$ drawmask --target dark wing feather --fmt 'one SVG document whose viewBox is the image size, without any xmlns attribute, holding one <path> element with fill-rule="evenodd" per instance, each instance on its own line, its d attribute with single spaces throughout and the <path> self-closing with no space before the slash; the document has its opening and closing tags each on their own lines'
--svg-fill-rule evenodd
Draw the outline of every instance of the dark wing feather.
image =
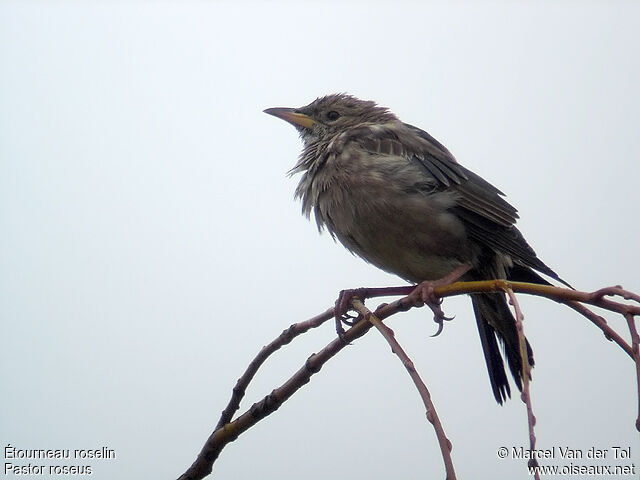
<svg viewBox="0 0 640 480">
<path fill-rule="evenodd" d="M 439 183 L 441 189 L 450 188 L 458 194 L 458 204 L 463 207 L 484 217 L 502 226 L 508 227 L 514 224 L 518 217 L 516 209 L 503 198 L 504 194 L 498 189 L 474 173 L 457 163 L 454 157 L 445 147 L 426 132 L 414 126 L 405 124 L 411 132 L 427 142 L 416 143 L 417 151 L 412 152 L 415 160 L 419 162 Z"/>
<path fill-rule="evenodd" d="M 403 144 L 393 131 L 377 132 L 375 140 L 369 138 L 367 148 L 378 153 L 403 154 L 417 162 L 424 168 L 426 173 L 437 181 L 436 189 L 454 191 L 457 195 L 457 206 L 453 209 L 465 226 L 470 236 L 480 243 L 494 250 L 509 254 L 520 270 L 524 271 L 523 267 L 528 267 L 536 270 L 569 286 L 550 268 L 539 259 L 515 225 L 518 218 L 517 210 L 504 199 L 504 193 L 479 176 L 459 164 L 448 150 L 428 133 L 409 124 L 405 124 L 413 134 L 417 135 L 422 141 Z"/>
<path fill-rule="evenodd" d="M 454 210 L 456 214 L 463 222 L 470 236 L 481 243 L 495 250 L 509 254 L 518 267 L 513 269 L 513 280 L 520 281 L 526 281 L 543 284 L 548 283 L 538 277 L 535 273 L 527 271 L 521 267 L 528 267 L 536 270 L 562 283 L 571 288 L 569 284 L 559 277 L 554 271 L 538 258 L 535 252 L 526 241 L 519 230 L 514 226 L 507 227 L 499 226 L 478 214 L 461 207 L 455 207 Z"/>
<path fill-rule="evenodd" d="M 480 177 L 472 172 L 465 169 L 467 174 L 468 181 L 458 186 L 454 187 L 459 196 L 458 204 L 463 207 L 482 216 L 503 227 L 509 227 L 515 224 L 518 217 L 517 210 L 503 198 L 504 194 Z"/>
<path fill-rule="evenodd" d="M 405 124 L 415 135 L 426 141 L 415 145 L 422 147 L 413 152 L 414 159 L 420 163 L 430 174 L 438 180 L 441 190 L 449 189 L 457 193 L 459 206 L 484 218 L 500 226 L 507 227 L 514 225 L 518 217 L 517 210 L 504 199 L 504 194 L 498 189 L 474 173 L 459 164 L 447 149 L 430 135 L 416 127 Z"/>
</svg>

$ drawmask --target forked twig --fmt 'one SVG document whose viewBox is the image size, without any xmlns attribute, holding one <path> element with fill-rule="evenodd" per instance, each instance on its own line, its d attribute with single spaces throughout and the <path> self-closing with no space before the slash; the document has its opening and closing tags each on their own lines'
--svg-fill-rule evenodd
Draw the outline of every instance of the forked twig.
<svg viewBox="0 0 640 480">
<path fill-rule="evenodd" d="M 260 351 L 237 382 L 228 405 L 223 411 L 217 426 L 206 442 L 197 458 L 179 480 L 199 480 L 211 473 L 213 464 L 224 447 L 245 431 L 273 412 L 312 378 L 326 362 L 342 350 L 346 345 L 367 333 L 373 324 L 364 317 L 345 332 L 343 336 L 335 339 L 316 354 L 311 355 L 302 367 L 285 382 L 234 420 L 233 415 L 238 409 L 247 387 L 259 369 L 270 355 L 300 335 L 334 317 L 334 309 L 331 308 L 314 318 L 291 326 Z M 510 296 L 521 325 L 522 314 L 512 293 L 525 293 L 545 297 L 567 305 L 587 318 L 603 331 L 605 337 L 619 345 L 635 362 L 639 401 L 636 428 L 640 431 L 640 340 L 634 318 L 640 314 L 640 296 L 616 286 L 604 288 L 591 293 L 550 286 L 500 280 L 461 282 L 435 287 L 434 294 L 440 298 L 463 294 L 505 292 Z M 450 444 L 444 433 L 425 386 L 423 400 L 428 399 L 425 403 L 428 417 L 436 429 L 449 479 L 455 478 L 452 462 L 448 467 Z M 624 315 L 631 334 L 631 346 L 600 316 L 591 311 L 585 304 L 591 305 Z M 379 321 L 396 313 L 408 310 L 416 306 L 414 299 L 405 296 L 391 303 L 380 306 L 369 319 L 382 325 L 381 333 L 387 328 Z M 378 289 L 359 289 L 362 299 L 379 296 L 398 295 L 408 295 L 413 287 L 395 287 Z M 529 423 L 530 444 L 532 448 L 536 444 L 533 429 L 535 422 L 530 403 L 528 372 L 523 372 L 523 400 L 527 405 Z M 622 303 L 606 297 L 617 296 L 637 304 Z M 526 351 L 521 351 L 523 368 L 527 370 Z M 404 363 L 410 373 L 416 371 L 412 363 Z M 393 351 L 401 352 L 398 344 Z"/>
<path fill-rule="evenodd" d="M 311 376 L 318 372 L 325 363 L 351 342 L 365 334 L 373 326 L 368 321 L 362 320 L 346 331 L 342 338 L 336 338 L 317 353 L 311 355 L 300 369 L 296 372 L 285 382 L 234 420 L 217 427 L 209 437 L 195 461 L 178 480 L 199 480 L 210 474 L 214 463 L 225 446 L 254 425 L 275 411 L 300 388 L 309 382 Z M 277 350 L 276 346 L 283 342 L 287 334 L 286 330 L 272 343 L 273 347 L 268 346 L 262 349 L 259 355 L 262 359 L 255 364 L 260 365 L 273 351 Z M 316 325 L 333 318 L 333 308 L 303 323 L 310 328 Z M 228 411 L 234 408 L 236 403 L 243 394 L 234 392 L 232 398 L 222 415 L 228 415 Z M 250 366 L 238 383 L 244 383 L 252 378 L 254 373 L 253 368 Z M 289 328 L 297 330 L 297 324 Z"/>
<path fill-rule="evenodd" d="M 232 391 L 232 396 L 227 406 L 223 411 L 216 427 L 216 430 L 222 427 L 231 421 L 235 412 L 239 409 L 240 403 L 246 392 L 246 389 L 258 370 L 270 355 L 274 353 L 283 346 L 289 343 L 296 337 L 304 333 L 313 328 L 316 328 L 333 317 L 333 308 L 328 310 L 306 321 L 293 324 L 285 330 L 275 339 L 270 343 L 262 348 L 261 350 L 251 362 L 243 374 L 238 380 Z"/>
</svg>

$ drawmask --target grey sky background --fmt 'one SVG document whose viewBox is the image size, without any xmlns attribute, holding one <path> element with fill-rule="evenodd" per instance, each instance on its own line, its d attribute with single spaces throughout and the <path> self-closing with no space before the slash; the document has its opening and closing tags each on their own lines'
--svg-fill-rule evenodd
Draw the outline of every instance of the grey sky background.
<svg viewBox="0 0 640 480">
<path fill-rule="evenodd" d="M 340 91 L 375 100 L 442 141 L 463 164 L 500 188 L 520 211 L 520 228 L 542 259 L 578 289 L 588 290 L 618 283 L 639 293 L 638 266 L 639 145 L 640 7 L 632 2 L 452 3 L 2 2 L 0 6 L 0 348 L 0 442 L 22 448 L 114 448 L 117 460 L 75 463 L 93 465 L 93 479 L 175 478 L 192 463 L 227 402 L 235 381 L 259 349 L 289 325 L 327 309 L 341 288 L 401 284 L 399 280 L 353 257 L 301 216 L 292 196 L 297 180 L 286 177 L 301 148 L 294 128 L 261 112 L 269 106 L 303 106 L 318 96 Z M 335 358 L 281 409 L 224 449 L 211 478 L 443 478 L 444 471 L 434 433 L 408 376 L 379 335 L 373 331 Z M 537 357 L 532 386 L 539 448 L 609 449 L 607 461 L 555 460 L 545 464 L 640 464 L 633 362 L 586 320 L 552 302 L 521 296 L 526 330 Z M 445 300 L 444 311 L 456 317 L 438 338 L 428 309 L 412 311 L 389 322 L 426 381 L 450 440 L 459 478 L 475 478 L 484 471 L 499 479 L 527 478 L 525 460 L 497 459 L 498 447 L 527 446 L 526 410 L 517 397 L 499 408 L 493 398 L 468 297 Z M 335 335 L 331 322 L 277 353 L 250 386 L 243 410 L 276 387 Z M 632 459 L 615 462 L 612 446 L 631 447 Z M 611 324 L 625 332 L 622 319 L 606 315 Z"/>
</svg>

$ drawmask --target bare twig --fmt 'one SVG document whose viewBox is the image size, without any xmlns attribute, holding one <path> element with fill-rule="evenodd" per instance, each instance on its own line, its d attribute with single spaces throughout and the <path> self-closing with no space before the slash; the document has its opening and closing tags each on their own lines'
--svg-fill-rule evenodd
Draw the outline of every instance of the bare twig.
<svg viewBox="0 0 640 480">
<path fill-rule="evenodd" d="M 379 318 L 374 314 L 357 298 L 352 298 L 351 303 L 357 312 L 364 318 L 373 324 L 378 330 L 389 344 L 393 353 L 399 357 L 414 383 L 422 399 L 426 409 L 426 415 L 428 420 L 434 427 L 445 466 L 446 476 L 446 480 L 456 480 L 455 470 L 451 456 L 452 444 L 446 435 L 434 405 L 431 398 L 430 392 L 418 373 L 414 364 L 404 350 L 395 337 L 394 331 L 381 322 Z"/>
<path fill-rule="evenodd" d="M 634 358 L 632 348 L 616 331 L 611 328 L 603 317 L 597 314 L 581 303 L 574 301 L 566 301 L 565 304 L 576 311 L 580 313 L 588 319 L 603 331 L 605 338 L 618 344 L 632 359 Z"/>
<path fill-rule="evenodd" d="M 582 314 L 602 330 L 606 338 L 615 342 L 635 361 L 631 346 L 618 334 L 612 329 L 602 317 L 595 314 L 579 302 L 590 304 L 623 315 L 640 315 L 640 305 L 632 305 L 607 299 L 603 296 L 610 295 L 619 295 L 626 299 L 635 300 L 634 295 L 618 286 L 605 288 L 594 292 L 584 292 L 547 285 L 532 284 L 521 282 L 512 282 L 504 280 L 493 280 L 489 281 L 467 282 L 459 282 L 446 286 L 435 288 L 435 294 L 440 297 L 447 297 L 462 293 L 461 288 L 467 293 L 482 293 L 504 291 L 509 288 L 516 293 L 523 293 L 545 297 L 566 305 Z"/>
<path fill-rule="evenodd" d="M 640 432 L 640 338 L 635 324 L 634 317 L 630 314 L 626 314 L 625 316 L 630 333 L 632 341 L 632 345 L 633 357 L 635 361 L 636 369 L 636 377 L 638 392 L 638 415 L 636 419 L 636 429 Z"/>
<path fill-rule="evenodd" d="M 296 337 L 320 325 L 333 317 L 333 308 L 328 310 L 308 320 L 293 324 L 269 344 L 263 347 L 262 349 L 251 362 L 244 373 L 238 380 L 232 391 L 232 396 L 227 406 L 223 411 L 216 427 L 216 430 L 222 427 L 231 421 L 235 412 L 239 409 L 240 403 L 245 394 L 247 387 L 259 369 L 268 357 L 283 346 L 289 343 Z"/>
<path fill-rule="evenodd" d="M 224 447 L 255 424 L 275 411 L 299 389 L 310 381 L 311 376 L 320 371 L 323 365 L 351 342 L 365 334 L 372 326 L 368 321 L 362 320 L 345 332 L 344 337 L 335 339 L 326 346 L 319 352 L 310 356 L 301 368 L 279 387 L 275 389 L 260 401 L 254 404 L 245 412 L 237 418 L 216 429 L 207 440 L 197 458 L 185 473 L 180 476 L 178 480 L 199 480 L 210 474 L 215 461 Z M 325 321 L 333 317 L 333 308 L 309 321 L 310 325 L 315 323 L 314 319 L 320 322 Z"/>
<path fill-rule="evenodd" d="M 311 376 L 319 371 L 322 366 L 351 342 L 365 334 L 373 326 L 370 322 L 363 319 L 347 330 L 342 338 L 336 338 L 316 354 L 311 355 L 302 367 L 284 383 L 231 422 L 233 415 L 238 409 L 247 387 L 260 367 L 270 355 L 299 335 L 334 317 L 335 310 L 331 308 L 310 320 L 293 325 L 272 342 L 263 348 L 237 382 L 228 405 L 222 413 L 218 426 L 208 439 L 196 460 L 178 480 L 199 480 L 211 473 L 213 464 L 226 444 L 234 440 L 242 433 L 273 412 L 299 389 L 310 381 Z M 618 344 L 635 362 L 639 396 L 639 415 L 635 425 L 640 430 L 640 341 L 633 317 L 640 315 L 640 296 L 625 290 L 620 286 L 608 287 L 591 293 L 550 286 L 500 280 L 472 282 L 459 282 L 434 288 L 434 296 L 441 298 L 462 294 L 502 292 L 508 291 L 542 296 L 567 305 L 582 314 L 602 330 L 607 338 Z M 588 304 L 621 314 L 626 318 L 632 336 L 632 345 L 625 341 L 604 319 L 587 308 L 584 304 Z M 394 314 L 417 306 L 415 300 L 406 296 L 391 303 L 380 306 L 374 313 L 379 321 Z M 409 295 L 414 286 L 373 289 L 358 289 L 359 299 L 393 295 Z M 529 397 L 528 374 L 523 376 L 525 396 Z M 604 297 L 619 297 L 638 304 L 628 304 Z M 533 425 L 536 421 L 528 404 L 529 424 Z M 434 416 L 434 427 L 438 428 L 439 420 Z M 435 412 L 431 406 L 426 410 Z M 530 428 L 530 438 L 534 438 Z M 528 364 L 523 360 L 523 366 Z"/>
<path fill-rule="evenodd" d="M 522 368 L 522 385 L 521 400 L 526 404 L 527 413 L 530 451 L 535 451 L 536 443 L 535 428 L 536 418 L 533 412 L 530 391 L 530 374 L 531 366 L 530 366 L 523 323 L 524 317 L 516 296 L 509 287 L 505 291 L 509 297 L 510 303 L 513 307 L 515 312 L 516 327 L 518 335 L 520 355 Z M 538 465 L 537 457 L 533 456 L 529 461 L 529 466 L 533 467 Z M 540 480 L 539 473 L 536 469 L 534 472 L 534 479 Z"/>
<path fill-rule="evenodd" d="M 597 306 L 616 313 L 625 314 L 640 315 L 640 296 L 627 291 L 618 286 L 607 287 L 594 292 L 583 292 L 566 288 L 522 282 L 514 282 L 500 279 L 491 280 L 464 282 L 457 282 L 447 285 L 434 287 L 434 294 L 441 298 L 463 294 L 500 292 L 509 287 L 516 293 L 524 293 L 548 298 L 561 303 L 569 301 L 576 301 Z M 384 296 L 409 295 L 416 287 L 410 286 L 374 288 L 362 288 L 356 289 L 359 298 L 371 298 Z M 606 296 L 619 296 L 627 300 L 637 301 L 638 305 L 632 305 L 607 299 Z"/>
</svg>

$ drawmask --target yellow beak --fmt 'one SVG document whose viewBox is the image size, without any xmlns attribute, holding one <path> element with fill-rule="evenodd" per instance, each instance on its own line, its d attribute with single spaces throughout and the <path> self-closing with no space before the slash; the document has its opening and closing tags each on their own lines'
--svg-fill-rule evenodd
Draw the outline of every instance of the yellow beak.
<svg viewBox="0 0 640 480">
<path fill-rule="evenodd" d="M 278 108 L 269 108 L 264 110 L 264 114 L 265 113 L 275 116 L 288 122 L 295 126 L 301 126 L 307 128 L 311 128 L 314 123 L 315 123 L 313 119 L 307 115 L 297 112 L 292 108 L 286 108 L 280 107 Z"/>
</svg>

